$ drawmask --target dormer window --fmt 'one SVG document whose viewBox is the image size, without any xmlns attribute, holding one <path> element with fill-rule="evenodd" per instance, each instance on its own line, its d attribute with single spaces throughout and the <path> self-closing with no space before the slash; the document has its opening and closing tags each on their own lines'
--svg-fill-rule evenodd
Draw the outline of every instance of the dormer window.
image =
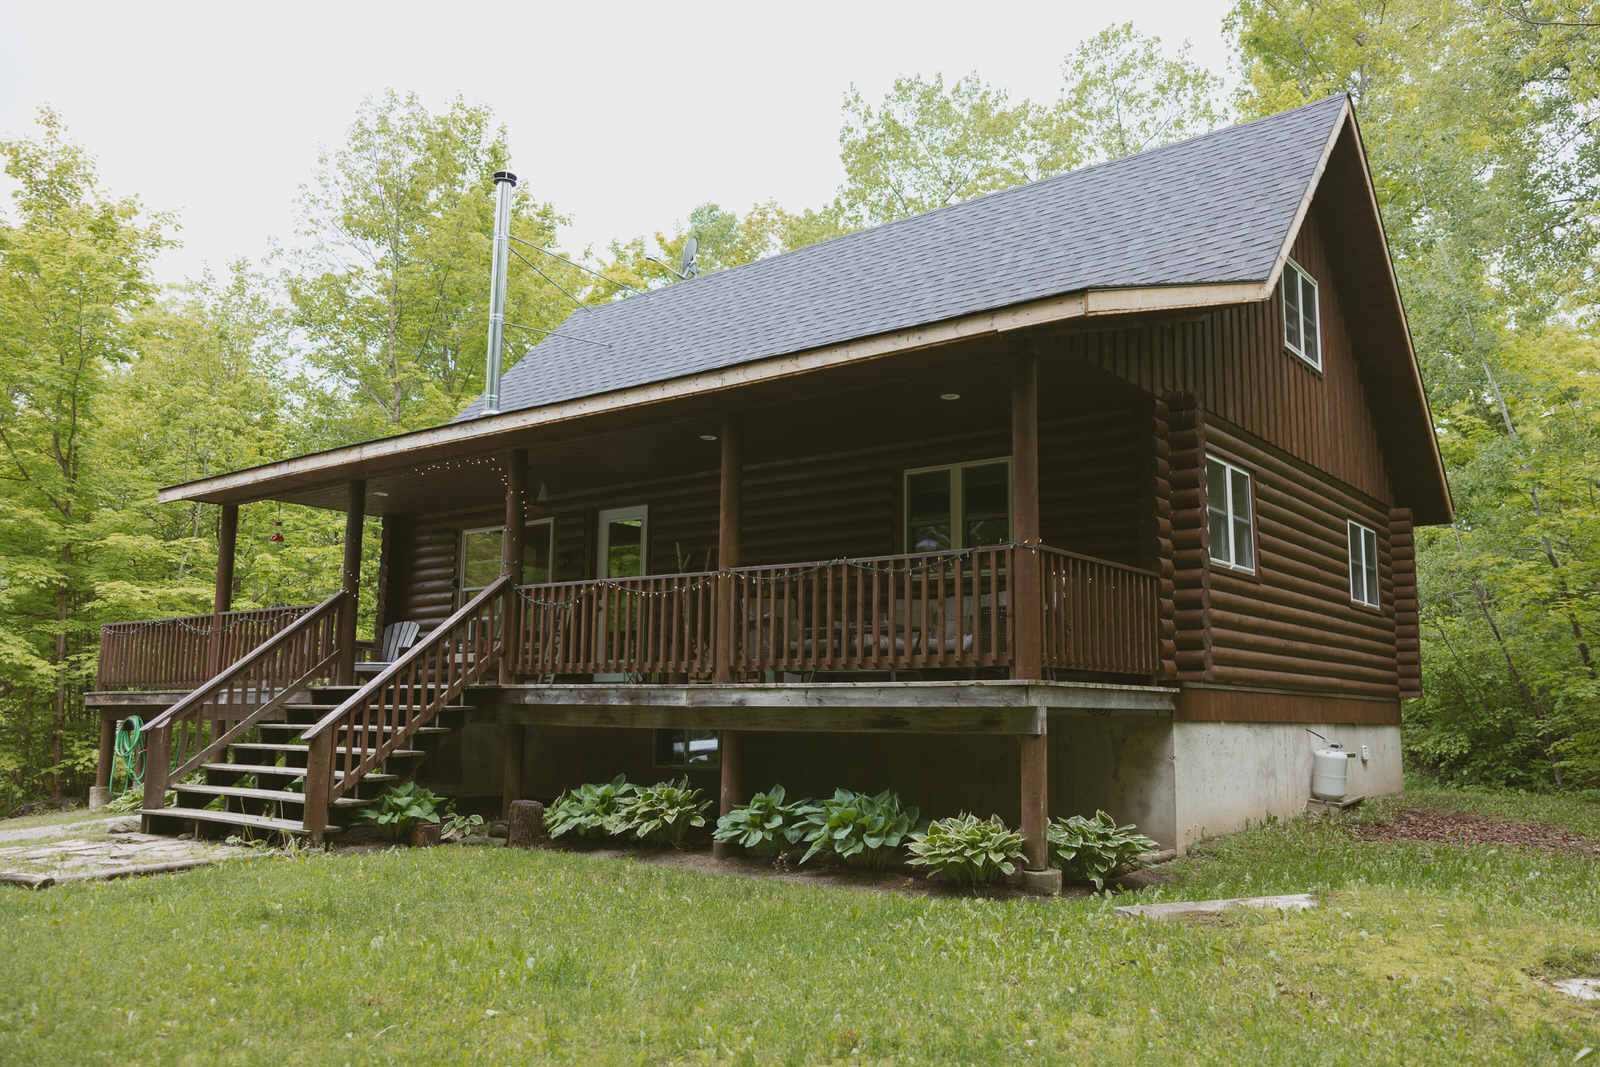
<svg viewBox="0 0 1600 1067">
<path fill-rule="evenodd" d="M 1317 296 L 1317 283 L 1291 259 L 1286 263 L 1281 285 L 1284 317 L 1284 343 L 1289 350 L 1316 368 L 1321 369 L 1319 306 Z"/>
</svg>

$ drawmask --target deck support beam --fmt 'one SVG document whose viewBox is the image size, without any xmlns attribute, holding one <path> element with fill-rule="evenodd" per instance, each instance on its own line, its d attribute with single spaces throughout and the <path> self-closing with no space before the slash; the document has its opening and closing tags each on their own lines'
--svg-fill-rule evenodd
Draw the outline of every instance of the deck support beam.
<svg viewBox="0 0 1600 1067">
<path fill-rule="evenodd" d="M 1037 384 L 1036 356 L 1028 353 L 1013 356 L 1011 408 L 1012 440 L 1012 539 L 1021 546 L 1040 546 Z M 1038 553 L 1021 547 L 1014 554 L 1011 588 L 1012 680 L 1030 681 L 1043 678 L 1043 630 L 1042 563 Z M 1021 829 L 1027 870 L 1042 870 L 1048 867 L 1046 832 L 1048 817 L 1048 746 L 1046 708 L 1039 708 L 1037 733 L 1020 735 Z"/>
<path fill-rule="evenodd" d="M 724 570 L 739 566 L 741 561 L 743 434 L 742 414 L 728 411 L 723 417 L 719 489 L 718 568 Z M 731 575 L 718 577 L 719 618 L 724 621 L 718 627 L 714 678 L 719 683 L 726 684 L 733 681 L 733 660 L 737 650 L 735 618 L 735 584 Z M 720 780 L 718 815 L 726 815 L 742 801 L 741 761 L 742 733 L 736 730 L 724 730 L 719 733 Z M 737 845 L 715 841 L 712 852 L 720 859 L 738 855 Z"/>
<path fill-rule="evenodd" d="M 526 449 L 512 449 L 506 459 L 506 481 L 505 524 L 502 547 L 502 574 L 510 575 L 518 587 L 524 583 L 526 540 L 525 536 L 528 453 Z M 508 724 L 502 727 L 504 749 L 502 818 L 509 819 L 513 802 L 522 798 L 524 760 L 526 748 L 526 725 Z M 501 685 L 514 683 L 517 637 L 520 633 L 520 597 L 513 595 L 506 599 L 502 625 L 504 647 L 498 666 L 498 680 Z"/>
<path fill-rule="evenodd" d="M 742 416 L 737 411 L 724 414 L 722 429 L 719 498 L 718 553 L 717 568 L 724 571 L 740 565 L 742 508 Z M 725 684 L 733 681 L 732 664 L 736 649 L 734 614 L 734 579 L 723 574 L 717 581 L 718 603 L 722 624 L 718 626 L 717 645 L 715 649 L 715 681 Z"/>
<path fill-rule="evenodd" d="M 1019 734 L 1020 747 L 1021 815 L 1020 825 L 1026 868 L 1030 870 L 1042 870 L 1048 867 L 1047 827 L 1048 819 L 1048 708 L 1041 706 L 1038 710 L 1038 734 Z"/>
<path fill-rule="evenodd" d="M 213 677 L 221 671 L 226 634 L 222 630 L 223 616 L 231 610 L 231 600 L 234 578 L 239 508 L 238 504 L 224 504 L 221 508 L 218 529 L 218 554 L 214 592 L 213 616 L 208 665 L 208 674 Z"/>
<path fill-rule="evenodd" d="M 347 501 L 341 584 L 345 597 L 338 619 L 339 683 L 343 685 L 355 684 L 354 668 L 356 649 L 357 608 L 362 558 L 362 539 L 365 515 L 365 480 L 351 480 L 347 487 Z"/>
</svg>

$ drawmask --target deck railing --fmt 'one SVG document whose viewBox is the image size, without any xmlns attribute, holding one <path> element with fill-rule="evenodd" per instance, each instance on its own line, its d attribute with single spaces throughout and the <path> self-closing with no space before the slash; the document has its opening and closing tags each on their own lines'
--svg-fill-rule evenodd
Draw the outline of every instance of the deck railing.
<svg viewBox="0 0 1600 1067">
<path fill-rule="evenodd" d="M 102 627 L 96 684 L 98 691 L 118 689 L 190 689 L 204 684 L 219 669 L 231 666 L 314 607 L 308 605 L 278 607 L 115 624 Z"/>
<path fill-rule="evenodd" d="M 734 672 L 868 671 L 1010 666 L 1012 659 L 1006 624 L 1014 550 L 1006 545 L 964 551 L 888 556 L 794 565 L 734 568 Z"/>
<path fill-rule="evenodd" d="M 520 619 L 514 669 L 516 674 L 539 676 L 600 673 L 702 673 L 711 671 L 716 575 L 711 573 L 686 574 L 583 582 L 550 583 L 521 587 Z"/>
<path fill-rule="evenodd" d="M 1159 674 L 1159 578 L 1154 573 L 1055 549 L 1040 548 L 1043 591 L 1043 665 L 1047 668 L 1152 676 Z"/>
<path fill-rule="evenodd" d="M 332 680 L 339 659 L 338 616 L 347 594 L 340 592 L 310 608 L 224 670 L 195 688 L 145 726 L 147 740 L 145 808 L 163 808 L 167 781 L 180 780 L 210 760 L 300 689 L 319 680 Z"/>
<path fill-rule="evenodd" d="M 305 791 L 305 830 L 320 841 L 329 805 L 349 792 L 395 750 L 403 747 L 463 690 L 497 666 L 504 651 L 503 638 L 514 586 L 510 577 L 501 576 L 301 736 L 309 744 Z"/>
</svg>

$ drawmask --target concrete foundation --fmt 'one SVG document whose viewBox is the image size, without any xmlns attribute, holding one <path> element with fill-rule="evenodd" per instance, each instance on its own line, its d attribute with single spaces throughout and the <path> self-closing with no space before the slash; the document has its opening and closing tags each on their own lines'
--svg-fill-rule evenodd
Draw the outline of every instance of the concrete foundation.
<svg viewBox="0 0 1600 1067">
<path fill-rule="evenodd" d="M 1050 715 L 1050 815 L 1108 813 L 1180 853 L 1206 837 L 1232 832 L 1273 817 L 1288 818 L 1303 812 L 1309 797 L 1312 749 L 1322 744 L 1307 728 L 1343 744 L 1350 753 L 1348 781 L 1350 795 L 1382 796 L 1403 790 L 1399 726 L 1311 723 L 1176 722 L 1169 718 Z M 840 787 L 869 792 L 893 789 L 927 819 L 968 812 L 998 816 L 1014 827 L 1020 818 L 1020 746 L 1014 735 L 746 732 L 744 736 L 744 796 L 781 783 L 791 796 L 827 796 Z M 651 730 L 622 728 L 528 727 L 524 769 L 524 794 L 547 801 L 581 783 L 608 780 L 623 772 L 632 781 L 644 783 L 684 778 L 685 770 L 653 765 Z M 427 783 L 448 795 L 498 796 L 503 778 L 503 734 L 496 723 L 475 723 L 468 727 L 462 743 L 460 783 Z M 690 783 L 714 798 L 719 785 L 716 768 L 687 771 Z"/>
</svg>

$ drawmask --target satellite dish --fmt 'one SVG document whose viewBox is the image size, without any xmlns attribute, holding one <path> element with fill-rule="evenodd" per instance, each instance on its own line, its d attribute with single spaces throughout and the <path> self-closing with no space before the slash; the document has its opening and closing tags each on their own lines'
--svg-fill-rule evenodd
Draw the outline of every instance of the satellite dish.
<svg viewBox="0 0 1600 1067">
<path fill-rule="evenodd" d="M 680 273 L 683 278 L 694 278 L 699 273 L 696 258 L 698 243 L 696 236 L 690 235 L 687 239 L 683 249 Z"/>
</svg>

